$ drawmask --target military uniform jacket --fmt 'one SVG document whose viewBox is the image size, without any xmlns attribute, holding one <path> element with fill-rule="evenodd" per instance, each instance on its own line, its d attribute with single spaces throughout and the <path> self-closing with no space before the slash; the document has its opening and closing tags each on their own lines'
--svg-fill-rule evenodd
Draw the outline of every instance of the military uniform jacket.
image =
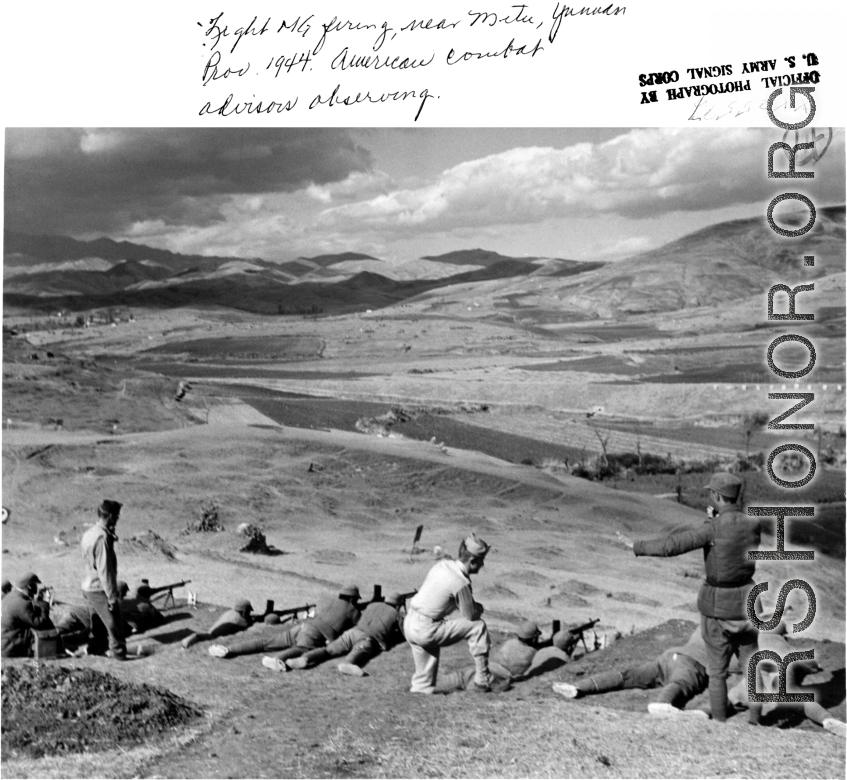
<svg viewBox="0 0 847 780">
<path fill-rule="evenodd" d="M 29 653 L 32 639 L 30 629 L 40 630 L 52 628 L 53 624 L 49 616 L 49 606 L 41 600 L 34 600 L 17 589 L 13 589 L 2 601 L 2 614 L 0 618 L 0 657 L 26 657 Z"/>
<path fill-rule="evenodd" d="M 755 570 L 755 562 L 747 560 L 747 551 L 758 548 L 761 537 L 761 523 L 759 519 L 747 516 L 734 507 L 728 507 L 716 517 L 707 519 L 701 528 L 682 531 L 663 538 L 635 542 L 633 549 L 636 556 L 676 556 L 699 548 L 703 549 L 706 576 L 698 595 L 698 609 L 703 616 L 724 619 L 746 619 L 746 598 L 754 583 L 752 579 Z"/>
<path fill-rule="evenodd" d="M 470 576 L 464 564 L 460 560 L 442 559 L 431 568 L 418 592 L 409 603 L 410 609 L 435 621 L 442 621 L 450 614 L 458 610 L 468 620 L 476 620 L 476 612 Z"/>
<path fill-rule="evenodd" d="M 83 536 L 81 544 L 83 558 L 85 565 L 85 576 L 82 583 L 82 591 L 103 591 L 111 604 L 120 600 L 117 585 L 117 561 L 114 549 L 114 535 L 103 524 L 99 523 L 87 531 Z"/>
<path fill-rule="evenodd" d="M 334 640 L 346 630 L 356 625 L 361 613 L 351 602 L 339 598 L 331 602 L 312 619 L 311 623 L 324 637 L 329 642 Z"/>
<path fill-rule="evenodd" d="M 366 607 L 356 627 L 369 637 L 375 640 L 384 651 L 401 641 L 403 637 L 399 625 L 397 608 L 384 602 L 373 602 Z"/>
<path fill-rule="evenodd" d="M 493 656 L 494 661 L 509 670 L 510 674 L 514 677 L 522 675 L 529 669 L 536 654 L 536 649 L 515 637 L 511 637 L 504 642 L 495 652 Z"/>
<path fill-rule="evenodd" d="M 236 633 L 250 627 L 253 621 L 237 611 L 230 609 L 223 613 L 213 624 L 209 630 L 209 634 L 214 637 L 218 637 Z"/>
<path fill-rule="evenodd" d="M 707 649 L 703 639 L 701 630 L 698 626 L 692 633 L 685 645 L 671 648 L 665 651 L 664 655 L 669 657 L 675 654 L 685 655 L 700 664 L 707 669 Z"/>
</svg>

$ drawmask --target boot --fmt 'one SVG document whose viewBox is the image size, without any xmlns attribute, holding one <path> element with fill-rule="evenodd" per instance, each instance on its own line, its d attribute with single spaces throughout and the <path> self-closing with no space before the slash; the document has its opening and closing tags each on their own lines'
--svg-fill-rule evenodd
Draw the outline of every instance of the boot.
<svg viewBox="0 0 847 780">
<path fill-rule="evenodd" d="M 472 687 L 477 690 L 490 690 L 492 677 L 489 668 L 489 659 L 487 654 L 483 655 L 474 656 L 475 668 L 475 673 Z"/>
<path fill-rule="evenodd" d="M 325 648 L 318 648 L 309 651 L 298 657 L 292 659 L 287 662 L 288 668 L 297 669 L 305 669 L 313 667 L 329 659 L 331 656 Z"/>
<path fill-rule="evenodd" d="M 679 708 L 684 706 L 686 702 L 683 699 L 682 690 L 677 683 L 669 683 L 661 689 L 657 697 L 657 703 L 665 703 Z"/>
</svg>

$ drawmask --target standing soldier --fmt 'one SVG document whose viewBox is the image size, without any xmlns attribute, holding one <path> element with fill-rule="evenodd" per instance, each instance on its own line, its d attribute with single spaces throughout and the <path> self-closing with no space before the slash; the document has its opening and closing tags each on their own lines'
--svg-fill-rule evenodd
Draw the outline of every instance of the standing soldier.
<svg viewBox="0 0 847 780">
<path fill-rule="evenodd" d="M 442 559 L 431 568 L 418 592 L 411 601 L 404 623 L 404 634 L 411 647 L 415 666 L 410 692 L 428 694 L 435 692 L 441 647 L 450 645 L 466 639 L 475 664 L 475 675 L 470 689 L 481 692 L 499 692 L 505 689 L 498 680 L 493 680 L 489 668 L 490 639 L 486 623 L 481 618 L 484 608 L 474 600 L 471 583 L 471 575 L 478 573 L 484 565 L 484 560 L 491 547 L 473 533 L 460 544 L 458 560 Z"/>
<path fill-rule="evenodd" d="M 81 546 L 85 567 L 85 576 L 82 583 L 83 596 L 90 609 L 94 649 L 101 650 L 105 638 L 104 633 L 108 636 L 109 656 L 117 660 L 126 660 L 127 654 L 120 612 L 120 595 L 117 577 L 117 562 L 114 545 L 117 540 L 115 529 L 122 505 L 116 501 L 104 500 L 98 509 L 98 522 L 83 535 Z"/>
<path fill-rule="evenodd" d="M 725 722 L 727 715 L 727 678 L 729 665 L 733 655 L 738 655 L 742 669 L 747 669 L 749 658 L 758 650 L 758 632 L 747 616 L 746 603 L 748 595 L 754 584 L 755 563 L 748 560 L 747 552 L 760 546 L 761 521 L 742 512 L 739 502 L 743 483 L 737 476 L 724 472 L 716 472 L 706 487 L 710 494 L 711 503 L 707 509 L 707 519 L 701 528 L 681 531 L 664 538 L 635 542 L 620 534 L 621 541 L 633 549 L 634 555 L 674 556 L 703 548 L 706 577 L 698 593 L 698 609 L 701 615 L 701 634 L 707 648 L 707 666 L 709 695 L 713 721 Z M 758 722 L 762 704 L 750 704 L 750 722 Z"/>
</svg>

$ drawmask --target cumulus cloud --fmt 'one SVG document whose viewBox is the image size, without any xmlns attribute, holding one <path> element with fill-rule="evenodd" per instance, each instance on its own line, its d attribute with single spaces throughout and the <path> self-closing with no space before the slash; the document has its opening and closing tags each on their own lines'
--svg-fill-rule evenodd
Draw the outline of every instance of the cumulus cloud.
<svg viewBox="0 0 847 780">
<path fill-rule="evenodd" d="M 329 129 L 204 129 L 180 128 L 170 129 L 7 129 L 5 164 L 5 218 L 7 228 L 35 233 L 62 232 L 73 234 L 123 231 L 138 223 L 159 221 L 167 225 L 207 226 L 225 219 L 225 207 L 232 195 L 290 192 L 310 186 L 321 187 L 346 180 L 351 173 L 369 171 L 372 161 L 370 152 L 354 141 L 348 131 Z"/>
<path fill-rule="evenodd" d="M 615 214 L 632 219 L 650 218 L 673 211 L 701 211 L 765 201 L 774 194 L 774 182 L 765 175 L 766 153 L 770 144 L 779 139 L 772 129 L 683 129 L 634 130 L 603 143 L 581 143 L 560 149 L 545 147 L 518 148 L 458 164 L 425 185 L 386 192 L 364 201 L 330 207 L 321 214 L 321 224 L 335 228 L 356 224 L 361 229 L 427 232 L 493 224 L 531 224 L 554 218 Z M 814 193 L 824 202 L 843 202 L 844 139 L 839 133 L 822 163 L 818 167 Z"/>
</svg>

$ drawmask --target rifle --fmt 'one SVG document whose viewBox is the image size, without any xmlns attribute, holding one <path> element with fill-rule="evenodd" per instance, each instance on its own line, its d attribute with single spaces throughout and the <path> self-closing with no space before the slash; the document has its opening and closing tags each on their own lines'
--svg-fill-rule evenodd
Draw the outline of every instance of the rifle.
<svg viewBox="0 0 847 780">
<path fill-rule="evenodd" d="M 299 612 L 304 612 L 309 613 L 316 608 L 316 604 L 308 604 L 301 606 L 291 608 L 279 609 L 275 609 L 275 604 L 274 600 L 267 599 L 266 602 L 265 611 L 260 615 L 253 615 L 254 619 L 262 619 L 270 614 L 275 614 L 281 618 L 292 616 L 293 620 Z"/>
<path fill-rule="evenodd" d="M 146 581 L 143 581 L 146 585 L 148 596 L 151 601 L 155 598 L 158 598 L 159 594 L 165 593 L 164 599 L 161 605 L 163 609 L 168 607 L 169 601 L 171 606 L 175 606 L 175 600 L 173 594 L 174 588 L 183 587 L 192 581 L 186 580 L 153 588 L 148 585 Z"/>
<path fill-rule="evenodd" d="M 590 620 L 583 624 L 574 628 L 568 629 L 571 634 L 578 637 L 582 642 L 586 652 L 589 652 L 584 636 L 584 632 L 593 628 L 596 624 L 600 622 L 600 618 L 596 619 Z"/>
</svg>

